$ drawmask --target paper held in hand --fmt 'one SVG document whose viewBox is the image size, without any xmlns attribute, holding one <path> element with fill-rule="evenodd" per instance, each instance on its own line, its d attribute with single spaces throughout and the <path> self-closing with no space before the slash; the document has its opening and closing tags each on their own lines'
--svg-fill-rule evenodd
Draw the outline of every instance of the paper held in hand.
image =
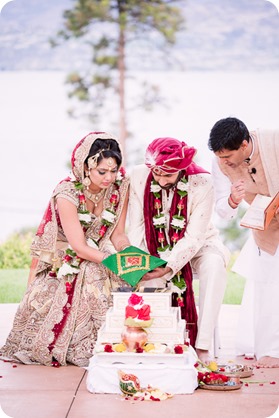
<svg viewBox="0 0 279 418">
<path fill-rule="evenodd" d="M 275 214 L 279 206 L 279 191 L 274 197 L 272 197 L 257 194 L 250 206 L 241 220 L 240 225 L 244 227 L 260 230 L 265 230 L 268 226 Z"/>
</svg>

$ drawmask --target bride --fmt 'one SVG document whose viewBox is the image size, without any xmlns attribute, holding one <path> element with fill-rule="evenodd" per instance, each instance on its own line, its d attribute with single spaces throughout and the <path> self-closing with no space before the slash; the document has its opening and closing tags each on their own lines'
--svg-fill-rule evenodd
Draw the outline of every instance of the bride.
<svg viewBox="0 0 279 418">
<path fill-rule="evenodd" d="M 11 331 L 4 346 L 0 350 L 0 358 L 30 364 L 38 364 L 58 366 L 70 363 L 83 367 L 88 365 L 97 336 L 97 332 L 104 320 L 105 314 L 111 303 L 111 291 L 124 284 L 122 280 L 101 264 L 102 260 L 109 255 L 112 243 L 117 252 L 130 245 L 124 230 L 126 217 L 129 182 L 121 166 L 122 158 L 118 142 L 109 134 L 102 132 L 89 134 L 77 144 L 72 154 L 72 175 L 57 184 L 31 247 L 32 259 L 28 288 L 18 308 Z"/>
</svg>

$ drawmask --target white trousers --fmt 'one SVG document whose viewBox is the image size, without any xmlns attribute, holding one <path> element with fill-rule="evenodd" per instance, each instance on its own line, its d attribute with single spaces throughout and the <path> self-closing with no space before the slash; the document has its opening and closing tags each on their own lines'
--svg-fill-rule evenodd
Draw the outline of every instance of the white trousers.
<svg viewBox="0 0 279 418">
<path fill-rule="evenodd" d="M 258 359 L 264 356 L 269 356 L 279 358 L 279 248 L 274 256 L 259 250 L 252 236 L 247 241 L 232 269 L 246 278 L 246 283 L 240 313 L 236 344 L 236 354 L 255 354 L 256 358 Z"/>
<path fill-rule="evenodd" d="M 227 274 L 225 262 L 223 256 L 217 252 L 206 251 L 199 255 L 199 253 L 190 261 L 194 272 L 197 274 L 199 282 L 199 306 L 198 329 L 198 333 L 196 343 L 196 348 L 206 350 L 210 350 L 213 341 L 214 329 L 217 323 L 220 310 L 223 300 L 226 287 L 227 278 Z"/>
</svg>

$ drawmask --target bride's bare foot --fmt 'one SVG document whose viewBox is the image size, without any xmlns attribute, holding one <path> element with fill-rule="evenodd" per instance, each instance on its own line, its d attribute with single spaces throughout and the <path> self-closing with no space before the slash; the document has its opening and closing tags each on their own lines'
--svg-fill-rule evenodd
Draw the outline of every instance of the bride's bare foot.
<svg viewBox="0 0 279 418">
<path fill-rule="evenodd" d="M 210 363 L 211 359 L 209 353 L 209 352 L 210 351 L 201 349 L 197 349 L 195 350 L 197 355 L 199 359 L 203 364 L 208 365 Z"/>
<path fill-rule="evenodd" d="M 254 366 L 264 368 L 279 368 L 279 358 L 272 357 L 268 356 L 263 356 L 265 357 L 261 357 L 254 365 Z"/>
</svg>

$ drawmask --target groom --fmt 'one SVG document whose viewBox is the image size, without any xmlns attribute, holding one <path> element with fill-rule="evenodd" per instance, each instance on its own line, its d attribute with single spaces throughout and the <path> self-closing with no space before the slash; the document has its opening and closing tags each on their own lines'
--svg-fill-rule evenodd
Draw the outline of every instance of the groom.
<svg viewBox="0 0 279 418">
<path fill-rule="evenodd" d="M 211 220 L 214 204 L 214 196 L 211 175 L 192 161 L 196 151 L 193 147 L 188 147 L 185 143 L 173 138 L 158 138 L 151 142 L 146 151 L 145 165 L 136 166 L 131 174 L 129 218 L 129 234 L 130 242 L 153 255 L 158 256 L 167 261 L 167 266 L 157 268 L 151 272 L 145 274 L 141 283 L 148 287 L 171 287 L 178 295 L 178 301 L 181 308 L 182 317 L 186 320 L 189 330 L 191 343 L 196 349 L 199 359 L 204 362 L 209 361 L 209 352 L 220 308 L 222 303 L 226 285 L 226 267 L 229 257 L 229 252 L 223 245 L 218 235 L 218 231 L 213 227 Z M 192 286 L 192 270 L 196 272 L 199 280 L 199 309 L 198 332 L 195 327 L 196 317 L 193 291 Z"/>
</svg>

